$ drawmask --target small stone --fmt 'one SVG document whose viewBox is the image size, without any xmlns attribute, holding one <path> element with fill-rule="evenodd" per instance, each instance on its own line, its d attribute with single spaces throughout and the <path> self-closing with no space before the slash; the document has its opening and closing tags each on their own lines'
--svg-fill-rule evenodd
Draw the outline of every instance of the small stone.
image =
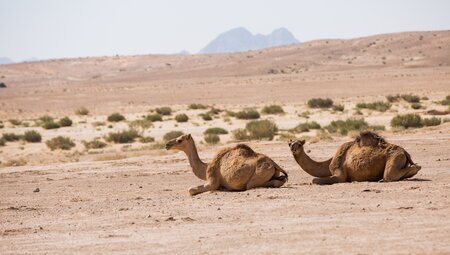
<svg viewBox="0 0 450 255">
<path fill-rule="evenodd" d="M 40 192 L 40 190 L 41 189 L 37 188 L 32 192 Z"/>
</svg>

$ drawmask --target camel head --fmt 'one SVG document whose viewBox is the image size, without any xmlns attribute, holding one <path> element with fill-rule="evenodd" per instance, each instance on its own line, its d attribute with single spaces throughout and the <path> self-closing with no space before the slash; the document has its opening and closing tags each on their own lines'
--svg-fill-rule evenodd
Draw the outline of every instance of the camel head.
<svg viewBox="0 0 450 255">
<path fill-rule="evenodd" d="M 302 149 L 302 148 L 305 143 L 305 140 L 290 140 L 288 144 L 293 154 L 295 154 L 303 150 Z"/>
<path fill-rule="evenodd" d="M 188 135 L 183 135 L 173 139 L 167 142 L 165 147 L 166 147 L 167 150 L 176 150 L 185 151 L 190 141 L 191 143 L 192 139 L 192 138 L 190 134 L 186 134 Z"/>
</svg>

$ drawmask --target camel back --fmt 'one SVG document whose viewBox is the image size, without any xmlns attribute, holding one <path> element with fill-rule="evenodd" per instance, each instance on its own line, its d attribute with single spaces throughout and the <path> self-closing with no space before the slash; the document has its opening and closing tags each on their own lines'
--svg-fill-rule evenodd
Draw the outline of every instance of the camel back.
<svg viewBox="0 0 450 255">
<path fill-rule="evenodd" d="M 231 151 L 238 149 L 239 150 L 239 154 L 244 157 L 250 157 L 258 155 L 247 145 L 245 144 L 239 144 L 235 146 L 223 149 L 216 154 L 216 155 L 208 166 L 206 172 L 207 178 L 211 177 L 215 177 L 217 174 L 217 169 L 219 169 L 220 162 L 224 155 L 225 155 Z"/>
</svg>

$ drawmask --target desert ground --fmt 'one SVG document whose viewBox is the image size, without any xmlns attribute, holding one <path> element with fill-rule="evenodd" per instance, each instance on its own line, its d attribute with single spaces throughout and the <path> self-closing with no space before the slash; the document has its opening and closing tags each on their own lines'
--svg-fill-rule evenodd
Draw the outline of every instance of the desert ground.
<svg viewBox="0 0 450 255">
<path fill-rule="evenodd" d="M 257 254 L 347 253 L 352 254 L 450 254 L 450 108 L 444 101 L 450 94 L 450 31 L 432 31 L 390 34 L 345 40 L 320 40 L 264 50 L 233 54 L 113 56 L 53 60 L 5 65 L 0 65 L 0 81 L 8 87 L 0 89 L 0 135 L 17 134 L 18 138 L 5 141 L 0 153 L 0 254 L 228 254 L 232 253 Z M 365 182 L 336 184 L 328 186 L 311 185 L 311 178 L 295 161 L 287 144 L 287 139 L 306 139 L 305 149 L 314 160 L 325 160 L 332 156 L 340 144 L 353 139 L 359 131 L 337 132 L 330 128 L 332 121 L 364 119 L 366 129 L 374 129 L 389 141 L 405 148 L 423 169 L 413 178 L 398 182 Z M 204 161 L 210 161 L 218 150 L 242 142 L 269 156 L 289 173 L 289 181 L 281 189 L 260 188 L 241 192 L 215 191 L 189 197 L 188 188 L 204 183 L 195 177 L 184 154 L 164 150 L 165 134 L 171 131 L 190 133 L 197 143 L 200 156 Z M 273 139 L 237 139 L 234 130 L 243 129 L 252 120 L 239 118 L 235 113 L 250 108 L 260 114 L 259 120 L 269 120 L 278 126 Z M 392 118 L 413 113 L 424 120 L 440 121 L 415 128 L 392 126 Z M 141 137 L 130 143 L 117 143 L 107 139 L 110 133 L 127 130 L 136 126 Z M 51 149 L 46 142 L 58 136 L 69 137 L 75 145 L 67 150 Z M 205 141 L 204 131 L 215 126 L 226 130 L 216 145 Z M 46 130 L 43 116 L 52 117 L 56 122 L 66 116 L 72 120 L 72 125 Z M 335 107 L 315 108 L 307 103 L 311 98 L 331 98 Z M 32 129 L 41 135 L 41 141 L 34 143 L 24 140 L 21 135 Z M 147 121 L 162 107 L 170 107 L 172 112 L 159 120 Z M 264 113 L 264 106 L 279 105 L 284 113 Z M 388 105 L 386 109 L 368 109 L 360 103 L 376 103 Z M 104 141 L 105 148 L 88 148 L 85 144 L 90 141 Z M 108 115 L 118 112 L 125 117 L 120 122 L 108 121 Z M 300 129 L 301 124 L 316 122 L 321 128 Z M 186 113 L 187 122 L 178 122 L 175 117 Z M 416 96 L 420 102 L 411 102 L 404 95 Z M 75 114 L 82 106 L 88 110 L 87 114 Z M 193 103 L 205 106 L 194 110 Z M 387 96 L 400 96 L 389 102 Z M 212 119 L 203 118 L 208 113 Z"/>
</svg>

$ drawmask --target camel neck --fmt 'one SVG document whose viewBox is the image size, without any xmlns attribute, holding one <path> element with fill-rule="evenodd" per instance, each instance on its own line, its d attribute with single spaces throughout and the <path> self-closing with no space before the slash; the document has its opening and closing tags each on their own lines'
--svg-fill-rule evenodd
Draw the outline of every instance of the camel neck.
<svg viewBox="0 0 450 255">
<path fill-rule="evenodd" d="M 195 143 L 192 138 L 192 141 L 184 152 L 185 152 L 188 158 L 191 167 L 193 171 L 194 175 L 203 180 L 206 180 L 206 172 L 207 164 L 202 161 L 199 157 L 197 149 Z"/>
<path fill-rule="evenodd" d="M 319 162 L 315 161 L 308 156 L 302 148 L 301 151 L 300 151 L 295 154 L 294 153 L 294 158 L 304 171 L 311 175 L 315 177 L 326 177 L 331 175 L 329 168 L 332 158 L 329 159 L 325 161 Z"/>
</svg>

